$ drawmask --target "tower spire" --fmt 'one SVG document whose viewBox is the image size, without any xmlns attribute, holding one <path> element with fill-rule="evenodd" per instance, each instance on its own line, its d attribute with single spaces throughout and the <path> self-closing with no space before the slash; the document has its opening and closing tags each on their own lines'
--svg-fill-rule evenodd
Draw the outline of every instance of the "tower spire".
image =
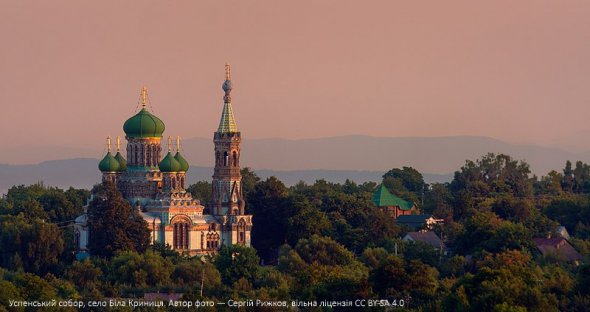
<svg viewBox="0 0 590 312">
<path fill-rule="evenodd" d="M 111 138 L 109 135 L 107 138 L 107 150 L 110 154 L 111 150 Z"/>
<path fill-rule="evenodd" d="M 180 150 L 180 136 L 177 136 L 176 141 L 176 152 L 179 152 Z"/>
<path fill-rule="evenodd" d="M 141 100 L 142 108 L 145 108 L 147 103 L 147 88 L 144 86 L 143 85 L 141 92 Z"/>
<path fill-rule="evenodd" d="M 224 105 L 220 122 L 218 129 L 218 132 L 221 133 L 238 132 L 234 117 L 233 110 L 231 103 L 231 98 L 230 94 L 232 89 L 231 76 L 231 72 L 230 65 L 227 63 L 225 66 L 225 77 L 226 79 L 221 87 L 224 91 Z"/>
<path fill-rule="evenodd" d="M 119 152 L 120 152 L 120 136 L 117 136 L 116 147 L 116 151 Z"/>
<path fill-rule="evenodd" d="M 168 138 L 168 152 L 171 152 L 172 150 L 172 139 L 170 135 Z"/>
</svg>

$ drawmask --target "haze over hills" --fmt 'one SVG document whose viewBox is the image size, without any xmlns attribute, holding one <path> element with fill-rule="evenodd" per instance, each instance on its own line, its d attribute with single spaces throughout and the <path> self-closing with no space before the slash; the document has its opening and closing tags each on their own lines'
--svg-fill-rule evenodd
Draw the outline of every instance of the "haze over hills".
<svg viewBox="0 0 590 312">
<path fill-rule="evenodd" d="M 252 168 L 263 178 L 274 175 L 290 185 L 302 180 L 309 183 L 321 178 L 334 182 L 342 182 L 348 178 L 357 182 L 378 181 L 383 173 L 392 168 L 406 166 L 412 166 L 424 174 L 427 182 L 437 182 L 450 180 L 454 171 L 459 169 L 467 159 L 477 159 L 488 152 L 505 153 L 517 159 L 526 160 L 531 166 L 532 172 L 540 176 L 552 170 L 561 170 L 566 160 L 590 162 L 590 152 L 573 152 L 560 149 L 528 145 L 510 144 L 493 138 L 469 136 L 441 137 L 398 137 L 342 136 L 327 138 L 295 140 L 279 139 L 245 139 L 242 148 L 241 164 Z M 0 157 L 0 162 L 8 163 L 25 160 L 16 158 L 19 153 L 43 161 L 42 157 L 73 158 L 65 160 L 46 161 L 33 165 L 0 165 L 0 191 L 4 192 L 8 187 L 18 184 L 28 184 L 43 180 L 47 185 L 89 187 L 100 180 L 100 173 L 97 168 L 98 159 L 104 152 L 71 148 L 66 149 L 54 147 L 27 147 L 20 150 L 3 151 Z M 191 165 L 187 182 L 191 183 L 201 180 L 209 180 L 212 174 L 213 144 L 210 138 L 191 138 L 183 141 L 183 154 Z M 90 158 L 81 158 L 89 155 L 96 155 Z"/>
</svg>

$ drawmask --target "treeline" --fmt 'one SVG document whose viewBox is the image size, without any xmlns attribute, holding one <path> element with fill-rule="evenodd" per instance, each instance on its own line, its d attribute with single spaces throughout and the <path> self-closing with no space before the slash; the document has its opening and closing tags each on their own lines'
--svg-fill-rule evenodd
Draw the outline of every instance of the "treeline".
<svg viewBox="0 0 590 312">
<path fill-rule="evenodd" d="M 188 299 L 209 299 L 223 301 L 230 299 L 292 300 L 404 299 L 407 310 L 448 311 L 588 311 L 590 304 L 590 172 L 588 164 L 567 162 L 561 172 L 553 171 L 539 178 L 531 174 L 528 164 L 505 155 L 488 154 L 477 160 L 467 162 L 457 171 L 451 183 L 426 184 L 418 171 L 410 167 L 394 168 L 383 175 L 383 183 L 392 193 L 415 203 L 424 212 L 446 221 L 434 229 L 449 248 L 446 254 L 424 243 L 408 243 L 400 240 L 409 229 L 398 226 L 392 218 L 373 204 L 372 197 L 377 185 L 373 183 L 357 184 L 351 181 L 340 184 L 317 181 L 312 185 L 301 183 L 288 188 L 274 176 L 263 181 L 247 168 L 242 171 L 247 213 L 253 214 L 252 248 L 235 246 L 222 248 L 218 256 L 202 260 L 175 253 L 166 246 L 143 247 L 143 234 L 121 238 L 110 238 L 108 253 L 100 254 L 105 246 L 94 246 L 97 254 L 86 261 L 74 261 L 70 221 L 81 213 L 90 192 L 76 189 L 62 190 L 39 185 L 12 187 L 0 201 L 0 290 L 0 306 L 6 306 L 9 299 L 43 300 L 60 298 L 95 299 L 110 297 L 140 297 L 147 292 L 178 292 Z M 559 225 L 565 226 L 571 235 L 570 242 L 584 258 L 582 265 L 566 262 L 556 257 L 541 255 L 532 238 L 552 236 Z M 211 187 L 209 182 L 198 182 L 187 190 L 207 203 Z M 124 208 L 108 207 L 92 201 L 89 212 L 93 209 L 124 209 L 133 218 L 133 209 L 128 205 Z M 114 197 L 121 195 L 98 187 L 94 193 Z"/>
</svg>

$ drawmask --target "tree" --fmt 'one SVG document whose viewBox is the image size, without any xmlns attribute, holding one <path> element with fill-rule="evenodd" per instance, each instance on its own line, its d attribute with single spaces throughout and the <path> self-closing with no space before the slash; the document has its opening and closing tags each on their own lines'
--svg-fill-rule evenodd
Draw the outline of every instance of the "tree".
<svg viewBox="0 0 590 312">
<path fill-rule="evenodd" d="M 425 193 L 425 199 L 423 208 L 425 213 L 432 213 L 435 217 L 444 219 L 448 221 L 453 219 L 452 196 L 450 192 L 448 183 L 432 183 Z"/>
<path fill-rule="evenodd" d="M 552 195 L 561 195 L 564 191 L 562 187 L 561 183 L 564 179 L 563 175 L 552 169 L 547 175 L 542 177 L 539 183 L 540 188 L 539 193 L 543 194 Z"/>
<path fill-rule="evenodd" d="M 75 283 L 80 291 L 86 292 L 91 295 L 95 295 L 98 293 L 98 289 L 100 282 L 99 278 L 103 274 L 100 268 L 95 266 L 90 260 L 86 260 L 81 262 L 77 261 L 73 263 L 71 267 L 66 271 L 65 275 L 69 281 Z"/>
<path fill-rule="evenodd" d="M 403 167 L 402 169 L 396 168 L 392 169 L 383 175 L 383 184 L 393 193 L 407 200 L 414 202 L 422 202 L 421 198 L 423 196 L 426 184 L 421 173 L 411 167 Z"/>
<path fill-rule="evenodd" d="M 97 256 L 104 257 L 112 257 L 116 252 L 125 250 L 130 251 L 144 252 L 150 244 L 150 236 L 147 224 L 139 213 L 131 207 L 129 203 L 124 199 L 113 183 L 106 183 L 95 189 L 95 196 L 88 208 L 88 222 L 90 234 L 88 246 L 91 253 Z"/>
<path fill-rule="evenodd" d="M 252 244 L 259 252 L 262 258 L 267 261 L 271 261 L 276 258 L 276 254 L 278 247 L 286 241 L 287 235 L 288 221 L 292 214 L 291 210 L 286 203 L 288 195 L 288 190 L 282 182 L 275 177 L 270 177 L 267 180 L 257 183 L 253 191 L 248 194 L 248 200 L 253 216 Z"/>
<path fill-rule="evenodd" d="M 526 311 L 525 307 L 534 311 L 556 311 L 557 299 L 553 296 L 543 293 L 543 285 L 549 276 L 545 276 L 543 272 L 531 261 L 531 257 L 527 254 L 519 251 L 506 251 L 495 255 L 489 255 L 482 261 L 474 274 L 469 273 L 458 279 L 456 283 L 452 286 L 452 290 L 445 303 L 443 310 L 456 311 L 502 311 L 508 307 L 519 307 L 521 311 Z"/>
<path fill-rule="evenodd" d="M 0 266 L 16 270 L 21 268 L 28 272 L 45 273 L 57 265 L 60 256 L 64 248 L 64 242 L 62 238 L 61 232 L 56 225 L 45 222 L 39 219 L 31 219 L 21 214 L 15 216 L 0 216 Z"/>
<path fill-rule="evenodd" d="M 168 259 L 162 257 L 158 254 L 149 250 L 143 254 L 139 254 L 134 251 L 122 251 L 112 258 L 109 264 L 110 280 L 141 287 L 152 286 L 150 287 L 168 285 L 173 268 L 172 262 Z"/>
<path fill-rule="evenodd" d="M 438 271 L 434 268 L 424 264 L 418 260 L 405 261 L 397 256 L 390 255 L 376 268 L 370 273 L 370 280 L 376 292 L 384 299 L 403 299 L 408 302 L 408 297 L 412 298 L 411 306 L 420 306 L 435 297 L 438 286 Z"/>
<path fill-rule="evenodd" d="M 510 220 L 516 222 L 524 222 L 531 218 L 535 212 L 535 208 L 531 200 L 525 199 L 516 199 L 511 195 L 507 195 L 502 197 L 495 201 L 492 205 L 492 210 L 499 216 L 504 219 Z"/>
<path fill-rule="evenodd" d="M 215 259 L 215 264 L 221 275 L 223 282 L 228 285 L 232 285 L 239 280 L 243 278 L 251 284 L 254 282 L 258 274 L 260 258 L 256 255 L 256 250 L 252 248 L 238 245 L 226 246 L 224 245 Z"/>
<path fill-rule="evenodd" d="M 327 235 L 331 233 L 332 226 L 326 214 L 310 204 L 308 200 L 300 196 L 290 196 L 286 205 L 290 206 L 296 213 L 288 219 L 287 240 L 292 246 L 296 245 L 300 238 L 310 237 L 315 234 L 322 235 Z"/>
<path fill-rule="evenodd" d="M 71 221 L 83 212 L 82 206 L 75 206 L 68 198 L 62 190 L 54 188 L 49 188 L 41 197 L 40 195 L 39 201 L 48 215 L 50 219 L 55 222 L 66 221 Z"/>
<path fill-rule="evenodd" d="M 211 182 L 205 181 L 199 181 L 194 184 L 190 185 L 186 190 L 188 192 L 195 198 L 201 201 L 201 205 L 202 204 L 206 206 L 210 203 L 211 199 L 212 186 Z"/>
<path fill-rule="evenodd" d="M 248 194 L 253 191 L 255 186 L 261 180 L 258 176 L 252 169 L 248 167 L 243 167 L 240 172 L 242 177 L 241 186 L 242 184 L 242 191 L 244 196 L 247 197 Z"/>
<path fill-rule="evenodd" d="M 566 163 L 565 167 L 563 170 L 563 176 L 562 187 L 565 191 L 569 192 L 573 192 L 574 184 L 574 175 L 573 173 L 571 161 L 567 160 Z"/>
<path fill-rule="evenodd" d="M 577 196 L 573 196 L 554 199 L 543 211 L 548 217 L 558 222 L 567 228 L 569 232 L 574 232 L 578 226 L 578 222 L 583 221 L 586 222 L 581 224 L 589 224 L 587 220 L 590 220 L 590 202 L 588 198 L 576 195 Z"/>
<path fill-rule="evenodd" d="M 465 164 L 460 170 L 455 172 L 454 178 L 450 185 L 450 189 L 455 201 L 455 218 L 462 218 L 467 210 L 476 206 L 487 198 L 505 194 L 509 194 L 519 198 L 527 197 L 532 195 L 533 185 L 533 179 L 529 178 L 530 170 L 529 166 L 526 162 L 514 160 L 509 155 L 490 153 L 475 161 L 467 160 Z"/>
<path fill-rule="evenodd" d="M 312 263 L 316 262 L 323 265 L 328 265 L 332 266 L 337 265 L 344 265 L 351 264 L 354 259 L 354 255 L 343 246 L 330 238 L 314 235 L 308 239 L 300 239 L 295 248 L 295 249 L 302 259 L 308 263 Z"/>
</svg>

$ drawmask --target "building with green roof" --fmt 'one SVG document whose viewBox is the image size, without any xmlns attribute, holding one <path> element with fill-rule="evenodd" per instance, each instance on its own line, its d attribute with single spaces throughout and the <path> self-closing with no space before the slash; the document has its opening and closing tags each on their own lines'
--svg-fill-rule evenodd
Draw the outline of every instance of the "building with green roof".
<svg viewBox="0 0 590 312">
<path fill-rule="evenodd" d="M 402 215 L 410 215 L 418 213 L 418 209 L 414 203 L 405 200 L 393 194 L 382 184 L 376 189 L 373 195 L 373 203 L 378 207 L 391 214 L 395 218 Z"/>
</svg>

